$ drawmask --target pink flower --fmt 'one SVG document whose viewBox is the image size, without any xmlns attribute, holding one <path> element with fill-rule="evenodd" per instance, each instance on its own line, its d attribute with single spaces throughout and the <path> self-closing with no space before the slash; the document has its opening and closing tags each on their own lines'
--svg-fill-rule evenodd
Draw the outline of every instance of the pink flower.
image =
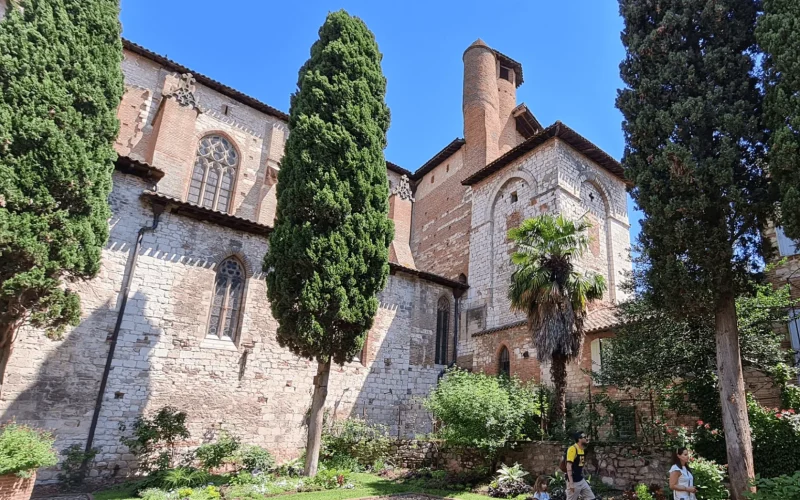
<svg viewBox="0 0 800 500">
<path fill-rule="evenodd" d="M 783 415 L 779 413 L 775 415 L 778 419 L 782 418 Z"/>
<path fill-rule="evenodd" d="M 710 429 L 710 424 L 705 424 L 705 429 Z"/>
<path fill-rule="evenodd" d="M 718 434 L 718 430 L 716 429 L 712 430 L 711 433 L 712 435 L 716 435 Z"/>
<path fill-rule="evenodd" d="M 703 426 L 703 424 L 704 424 L 702 420 L 698 420 L 697 423 L 698 426 Z"/>
</svg>

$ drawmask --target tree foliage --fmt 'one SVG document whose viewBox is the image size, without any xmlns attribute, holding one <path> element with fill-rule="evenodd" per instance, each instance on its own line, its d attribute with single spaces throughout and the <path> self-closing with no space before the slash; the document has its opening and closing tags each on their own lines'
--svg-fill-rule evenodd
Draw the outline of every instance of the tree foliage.
<svg viewBox="0 0 800 500">
<path fill-rule="evenodd" d="M 621 12 L 626 24 L 621 37 L 628 53 L 621 65 L 621 75 L 626 87 L 619 92 L 617 105 L 624 115 L 623 127 L 626 143 L 623 163 L 627 177 L 634 183 L 629 193 L 644 213 L 639 241 L 646 264 L 646 290 L 660 303 L 681 315 L 713 311 L 717 297 L 734 295 L 752 272 L 755 259 L 760 256 L 760 231 L 772 209 L 774 198 L 770 196 L 766 173 L 762 168 L 761 101 L 753 71 L 754 29 L 758 3 L 751 0 L 719 0 L 710 4 L 704 0 L 620 0 Z"/>
<path fill-rule="evenodd" d="M 384 154 L 390 115 L 384 100 L 386 84 L 380 64 L 382 58 L 373 35 L 361 20 L 339 10 L 328 15 L 311 50 L 311 57 L 299 71 L 297 92 L 292 96 L 289 122 L 290 130 L 278 178 L 277 193 L 277 218 L 264 264 L 272 312 L 279 324 L 277 332 L 279 343 L 301 356 L 322 361 L 330 358 L 340 364 L 350 360 L 362 348 L 364 336 L 371 326 L 378 306 L 376 295 L 385 285 L 388 274 L 388 246 L 392 238 L 393 225 L 388 218 L 388 187 Z"/>
<path fill-rule="evenodd" d="M 541 416 L 542 403 L 539 399 L 539 393 L 532 387 L 521 384 L 518 380 L 492 376 L 481 373 L 472 373 L 455 368 L 448 371 L 424 402 L 424 406 L 440 424 L 438 435 L 451 445 L 480 448 L 492 456 L 508 442 L 526 438 L 524 432 L 530 420 Z"/>
<path fill-rule="evenodd" d="M 0 350 L 8 347 L 16 329 L 27 319 L 36 326 L 48 326 L 55 335 L 79 320 L 80 308 L 78 295 L 64 287 L 65 283 L 94 276 L 99 268 L 101 250 L 108 238 L 108 204 L 115 153 L 112 146 L 118 131 L 117 110 L 123 91 L 121 67 L 122 51 L 118 0 L 28 0 L 21 4 L 12 0 L 5 20 L 0 23 Z"/>
<path fill-rule="evenodd" d="M 634 183 L 629 193 L 643 213 L 639 241 L 646 264 L 644 293 L 676 317 L 714 315 L 719 384 L 734 498 L 740 499 L 754 473 L 737 329 L 735 298 L 761 263 L 765 245 L 760 235 L 774 211 L 775 198 L 762 160 L 764 156 L 761 99 L 755 70 L 755 24 L 761 1 L 740 0 L 619 0 L 624 27 L 621 37 L 627 53 L 620 67 L 624 87 L 619 93 L 616 104 L 624 116 L 623 127 L 626 143 L 623 163 L 626 177 Z"/>
<path fill-rule="evenodd" d="M 581 274 L 575 270 L 575 262 L 587 250 L 589 239 L 587 235 L 588 223 L 570 221 L 561 216 L 557 217 L 545 214 L 525 221 L 518 227 L 509 231 L 509 238 L 516 243 L 516 249 L 511 259 L 515 267 L 511 280 L 509 295 L 513 309 L 526 314 L 532 331 L 539 361 L 551 361 L 551 370 L 555 387 L 555 403 L 553 407 L 553 421 L 564 427 L 566 404 L 566 363 L 578 356 L 582 347 L 587 304 L 591 301 L 601 299 L 606 288 L 605 279 L 599 275 Z"/>
<path fill-rule="evenodd" d="M 677 409 L 685 409 L 684 402 L 701 409 L 700 417 L 714 426 L 721 426 L 720 409 L 715 380 L 716 371 L 714 333 L 714 319 L 710 315 L 699 320 L 675 319 L 665 314 L 658 305 L 641 298 L 620 305 L 618 315 L 622 325 L 615 332 L 615 338 L 603 351 L 602 372 L 593 375 L 602 384 L 613 385 L 625 390 L 651 389 L 663 394 L 667 389 L 676 397 L 672 399 Z M 776 290 L 770 285 L 758 285 L 749 293 L 740 295 L 737 299 L 738 322 L 744 363 L 770 374 L 779 367 L 785 367 L 789 354 L 782 346 L 784 335 L 774 328 L 775 324 L 787 321 L 787 309 L 796 303 L 790 298 L 788 286 Z"/>
<path fill-rule="evenodd" d="M 758 20 L 756 35 L 761 48 L 764 52 L 762 59 L 763 76 L 766 93 L 764 101 L 765 120 L 770 133 L 768 160 L 768 168 L 780 194 L 780 223 L 788 236 L 800 240 L 800 2 L 793 0 L 763 0 L 764 13 Z"/>
</svg>

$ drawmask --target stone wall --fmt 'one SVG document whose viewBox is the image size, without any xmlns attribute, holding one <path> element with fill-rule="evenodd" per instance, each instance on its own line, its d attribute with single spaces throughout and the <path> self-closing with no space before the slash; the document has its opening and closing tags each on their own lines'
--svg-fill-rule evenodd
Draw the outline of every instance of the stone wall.
<svg viewBox="0 0 800 500">
<path fill-rule="evenodd" d="M 639 483 L 664 485 L 668 482 L 668 471 L 671 466 L 671 459 L 669 451 L 656 448 L 641 447 L 633 445 L 594 443 L 586 451 L 586 472 L 599 478 L 603 483 L 617 489 L 624 489 Z M 395 465 L 412 468 L 421 466 L 458 472 L 489 465 L 485 459 L 485 455 L 473 450 L 456 450 L 444 448 L 434 442 L 414 441 L 399 441 L 394 445 Z M 510 465 L 517 463 L 534 478 L 539 475 L 552 475 L 557 470 L 567 448 L 564 443 L 543 441 L 519 443 L 510 446 L 500 452 L 498 462 Z"/>
<path fill-rule="evenodd" d="M 137 416 L 151 414 L 167 404 L 187 412 L 191 439 L 182 445 L 188 449 L 213 439 L 223 428 L 242 437 L 245 442 L 265 446 L 280 460 L 296 457 L 305 444 L 305 414 L 310 403 L 315 364 L 294 355 L 278 345 L 275 335 L 277 324 L 270 311 L 260 262 L 269 247 L 266 238 L 168 212 L 164 213 L 155 232 L 144 235 L 107 386 L 94 445 L 100 449 L 92 476 L 123 475 L 135 466 L 134 458 L 120 442 Z M 139 228 L 151 224 L 151 207 L 139 195 L 148 185 L 137 178 L 117 173 L 111 198 L 111 237 L 104 251 L 100 274 L 89 282 L 75 284 L 84 304 L 81 324 L 67 333 L 63 341 L 48 341 L 43 332 L 26 328 L 17 343 L 0 403 L 0 421 L 15 420 L 54 431 L 58 449 L 85 442 L 108 348 L 107 341 L 117 317 L 123 276 L 129 272 L 129 259 Z M 450 288 L 401 273 L 391 276 L 385 289 L 379 294 L 380 306 L 362 359 L 332 369 L 327 408 L 335 419 L 357 414 L 388 426 L 393 436 L 410 436 L 430 430 L 430 420 L 418 401 L 428 393 L 445 366 L 433 364 L 437 302 L 443 295 L 453 302 Z M 231 255 L 243 262 L 247 277 L 239 331 L 233 340 L 206 337 L 217 264 Z M 43 481 L 53 480 L 55 471 L 47 470 L 39 475 Z"/>
</svg>

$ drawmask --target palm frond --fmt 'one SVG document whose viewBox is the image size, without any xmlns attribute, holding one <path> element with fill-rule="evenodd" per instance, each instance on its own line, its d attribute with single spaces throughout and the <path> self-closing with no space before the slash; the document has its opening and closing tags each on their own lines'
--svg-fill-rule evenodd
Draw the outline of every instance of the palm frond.
<svg viewBox="0 0 800 500">
<path fill-rule="evenodd" d="M 509 296 L 513 310 L 526 314 L 540 361 L 550 360 L 555 353 L 571 359 L 579 354 L 583 338 L 583 323 L 588 302 L 602 298 L 606 288 L 604 277 L 597 275 L 582 275 L 574 271 L 573 259 L 578 258 L 588 249 L 589 240 L 586 230 L 591 226 L 585 221 L 575 222 L 560 216 L 545 215 L 525 220 L 519 227 L 509 230 L 508 237 L 516 243 L 516 250 L 510 258 L 515 267 L 509 288 Z"/>
</svg>

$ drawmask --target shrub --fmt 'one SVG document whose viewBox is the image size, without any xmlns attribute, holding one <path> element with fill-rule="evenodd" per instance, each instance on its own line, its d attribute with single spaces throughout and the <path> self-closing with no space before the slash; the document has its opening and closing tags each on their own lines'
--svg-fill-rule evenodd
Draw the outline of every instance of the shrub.
<svg viewBox="0 0 800 500">
<path fill-rule="evenodd" d="M 171 470 L 165 471 L 160 481 L 165 487 L 172 489 L 186 487 L 192 487 L 203 484 L 208 482 L 211 477 L 207 472 L 203 470 L 185 467 L 181 467 Z"/>
<path fill-rule="evenodd" d="M 166 406 L 161 409 L 151 418 L 141 416 L 136 419 L 133 425 L 133 437 L 122 437 L 121 441 L 137 458 L 140 470 L 147 472 L 169 469 L 175 465 L 175 444 L 180 439 L 187 439 L 190 435 L 185 423 L 187 416 L 186 412 L 181 412 L 170 406 Z M 124 432 L 126 428 L 124 424 L 120 424 L 120 430 Z"/>
<path fill-rule="evenodd" d="M 277 476 L 284 476 L 295 477 L 299 476 L 303 473 L 304 469 L 304 464 L 303 460 L 299 459 L 295 459 L 284 463 L 276 467 L 274 471 Z"/>
<path fill-rule="evenodd" d="M 791 471 L 800 470 L 800 455 L 796 453 L 787 453 L 786 450 L 795 450 L 800 449 L 800 415 L 793 410 L 768 409 L 750 401 L 749 408 L 750 423 L 752 431 L 753 450 L 755 470 L 762 477 L 775 477 Z"/>
<path fill-rule="evenodd" d="M 349 485 L 349 479 L 350 471 L 333 469 L 321 469 L 317 474 L 306 481 L 303 488 L 304 491 L 313 490 L 327 490 L 345 487 Z"/>
<path fill-rule="evenodd" d="M 696 496 L 698 500 L 723 500 L 729 498 L 729 493 L 723 484 L 725 476 L 724 467 L 717 464 L 716 462 L 702 458 L 695 458 L 690 465 L 694 479 L 694 483 L 697 489 Z"/>
<path fill-rule="evenodd" d="M 255 472 L 259 471 L 263 472 L 271 470 L 275 466 L 275 461 L 270 452 L 266 449 L 256 445 L 250 445 L 240 449 L 237 459 L 241 464 L 244 470 L 251 472 Z"/>
<path fill-rule="evenodd" d="M 746 493 L 747 497 L 754 500 L 800 500 L 800 469 L 791 476 L 785 475 L 772 478 L 761 478 L 760 476 L 756 478 L 757 493 Z"/>
<path fill-rule="evenodd" d="M 386 427 L 378 424 L 372 424 L 358 418 L 351 418 L 345 420 L 335 421 L 325 427 L 322 439 L 321 461 L 331 468 L 343 468 L 356 471 L 369 468 L 377 461 L 384 461 L 389 455 L 391 442 Z"/>
<path fill-rule="evenodd" d="M 479 373 L 472 373 L 457 369 L 450 369 L 425 400 L 424 405 L 441 425 L 437 435 L 452 445 L 480 448 L 492 457 L 506 442 L 523 439 L 526 423 L 535 416 L 540 415 L 537 393 L 515 379 L 507 380 Z"/>
<path fill-rule="evenodd" d="M 647 485 L 643 484 L 638 484 L 635 489 L 636 496 L 638 500 L 654 500 L 653 496 L 650 491 Z"/>
<path fill-rule="evenodd" d="M 0 434 L 0 475 L 15 474 L 20 477 L 30 477 L 35 470 L 41 467 L 54 466 L 57 462 L 57 456 L 52 447 L 54 442 L 53 436 L 49 433 L 14 423 L 10 423 L 2 427 Z"/>
<path fill-rule="evenodd" d="M 216 442 L 203 444 L 195 450 L 195 455 L 203 469 L 208 470 L 219 468 L 225 463 L 231 461 L 238 450 L 240 446 L 240 441 L 237 437 L 233 436 L 228 433 L 223 431 Z"/>
<path fill-rule="evenodd" d="M 531 492 L 531 488 L 524 479 L 529 474 L 521 468 L 520 464 L 516 463 L 513 467 L 509 467 L 503 464 L 497 472 L 497 475 L 488 488 L 489 495 L 496 498 L 507 498 L 525 494 Z"/>
<path fill-rule="evenodd" d="M 81 469 L 84 460 L 88 463 L 92 461 L 97 454 L 99 450 L 95 448 L 88 453 L 86 453 L 83 447 L 75 443 L 64 450 L 60 453 L 65 457 L 60 466 L 61 471 L 58 475 L 58 479 L 66 489 L 77 487 L 83 480 Z"/>
</svg>

